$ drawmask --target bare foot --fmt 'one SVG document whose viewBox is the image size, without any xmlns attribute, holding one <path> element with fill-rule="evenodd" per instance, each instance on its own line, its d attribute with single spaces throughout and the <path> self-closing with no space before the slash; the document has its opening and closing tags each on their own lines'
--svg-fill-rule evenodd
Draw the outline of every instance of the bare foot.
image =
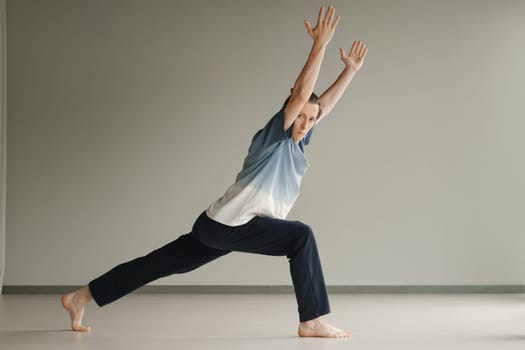
<svg viewBox="0 0 525 350">
<path fill-rule="evenodd" d="M 305 322 L 301 322 L 299 326 L 298 333 L 299 337 L 311 337 L 334 338 L 351 338 L 351 332 L 346 332 L 331 325 L 318 318 Z"/>
<path fill-rule="evenodd" d="M 70 293 L 66 294 L 61 297 L 61 301 L 63 306 L 68 312 L 70 316 L 71 320 L 71 327 L 73 331 L 88 332 L 92 329 L 88 326 L 82 326 L 82 319 L 84 314 L 85 306 L 92 298 L 91 293 L 87 286 Z"/>
</svg>

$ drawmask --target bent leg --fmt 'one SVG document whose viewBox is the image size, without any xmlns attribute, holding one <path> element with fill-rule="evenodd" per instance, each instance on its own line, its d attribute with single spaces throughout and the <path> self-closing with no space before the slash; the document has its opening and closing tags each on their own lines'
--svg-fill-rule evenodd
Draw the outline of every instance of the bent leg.
<svg viewBox="0 0 525 350">
<path fill-rule="evenodd" d="M 140 287 L 152 281 L 172 274 L 188 272 L 201 266 L 230 252 L 229 251 L 217 249 L 204 245 L 190 233 L 181 236 L 174 241 L 146 255 L 119 265 L 89 283 L 89 288 L 96 303 L 100 306 L 105 305 L 114 301 Z"/>
<path fill-rule="evenodd" d="M 290 270 L 294 287 L 301 322 L 311 320 L 330 312 L 330 308 L 319 256 L 314 236 L 310 227 L 300 222 L 260 217 L 253 218 L 248 224 L 235 227 L 225 226 L 206 217 L 202 217 L 197 221 L 195 233 L 204 244 L 220 249 L 261 254 L 276 256 L 287 256 L 290 264 Z"/>
</svg>

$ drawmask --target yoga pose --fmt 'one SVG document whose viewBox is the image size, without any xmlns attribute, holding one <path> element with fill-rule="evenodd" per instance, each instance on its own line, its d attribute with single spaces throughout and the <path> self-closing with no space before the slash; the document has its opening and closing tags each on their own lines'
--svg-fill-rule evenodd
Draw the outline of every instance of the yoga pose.
<svg viewBox="0 0 525 350">
<path fill-rule="evenodd" d="M 340 48 L 340 55 L 345 67 L 334 83 L 318 98 L 313 92 L 327 45 L 331 40 L 341 17 L 335 15 L 335 9 L 330 5 L 325 14 L 322 6 L 315 27 L 305 20 L 308 35 L 313 39 L 312 48 L 285 104 L 253 138 L 242 168 L 235 181 L 222 196 L 197 218 L 190 233 L 180 236 L 174 241 L 144 256 L 119 265 L 74 292 L 63 295 L 61 300 L 71 319 L 71 326 L 74 331 L 89 331 L 90 327 L 81 325 L 85 306 L 93 299 L 101 307 L 156 279 L 173 274 L 188 272 L 233 251 L 279 256 L 286 256 L 289 260 L 291 275 L 298 305 L 299 319 L 298 335 L 304 337 L 350 337 L 350 333 L 331 326 L 320 317 L 330 312 L 329 303 L 317 248 L 313 233 L 310 227 L 300 222 L 285 219 L 299 194 L 301 180 L 308 166 L 308 162 L 304 154 L 304 146 L 309 143 L 313 126 L 329 114 L 363 63 L 367 50 L 364 43 L 359 41 L 354 42 L 348 54 Z"/>
</svg>

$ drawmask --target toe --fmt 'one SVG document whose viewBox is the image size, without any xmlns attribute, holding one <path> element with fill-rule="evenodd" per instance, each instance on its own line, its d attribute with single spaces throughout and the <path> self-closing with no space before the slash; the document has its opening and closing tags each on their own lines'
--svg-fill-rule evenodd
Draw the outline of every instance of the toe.
<svg viewBox="0 0 525 350">
<path fill-rule="evenodd" d="M 71 328 L 75 331 L 82 332 L 87 332 L 91 331 L 91 327 L 87 326 L 77 325 L 79 326 L 74 326 Z"/>
</svg>

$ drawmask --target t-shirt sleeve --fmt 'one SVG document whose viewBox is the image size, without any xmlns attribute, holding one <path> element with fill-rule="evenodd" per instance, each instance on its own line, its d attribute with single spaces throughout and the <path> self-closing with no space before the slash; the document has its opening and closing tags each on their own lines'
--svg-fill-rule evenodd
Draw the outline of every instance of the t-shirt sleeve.
<svg viewBox="0 0 525 350">
<path fill-rule="evenodd" d="M 267 123 L 264 128 L 258 131 L 253 137 L 249 152 L 250 154 L 254 154 L 258 153 L 274 144 L 283 140 L 289 137 L 287 133 L 284 129 L 284 108 L 283 108 L 275 114 Z"/>
<path fill-rule="evenodd" d="M 284 107 L 276 113 L 268 122 L 263 129 L 259 130 L 253 137 L 249 151 L 249 155 L 253 155 L 258 154 L 272 145 L 288 138 L 292 138 L 292 133 L 293 125 L 285 131 L 284 128 Z M 302 145 L 308 145 L 314 128 L 312 128 L 305 136 L 301 142 Z"/>
</svg>

